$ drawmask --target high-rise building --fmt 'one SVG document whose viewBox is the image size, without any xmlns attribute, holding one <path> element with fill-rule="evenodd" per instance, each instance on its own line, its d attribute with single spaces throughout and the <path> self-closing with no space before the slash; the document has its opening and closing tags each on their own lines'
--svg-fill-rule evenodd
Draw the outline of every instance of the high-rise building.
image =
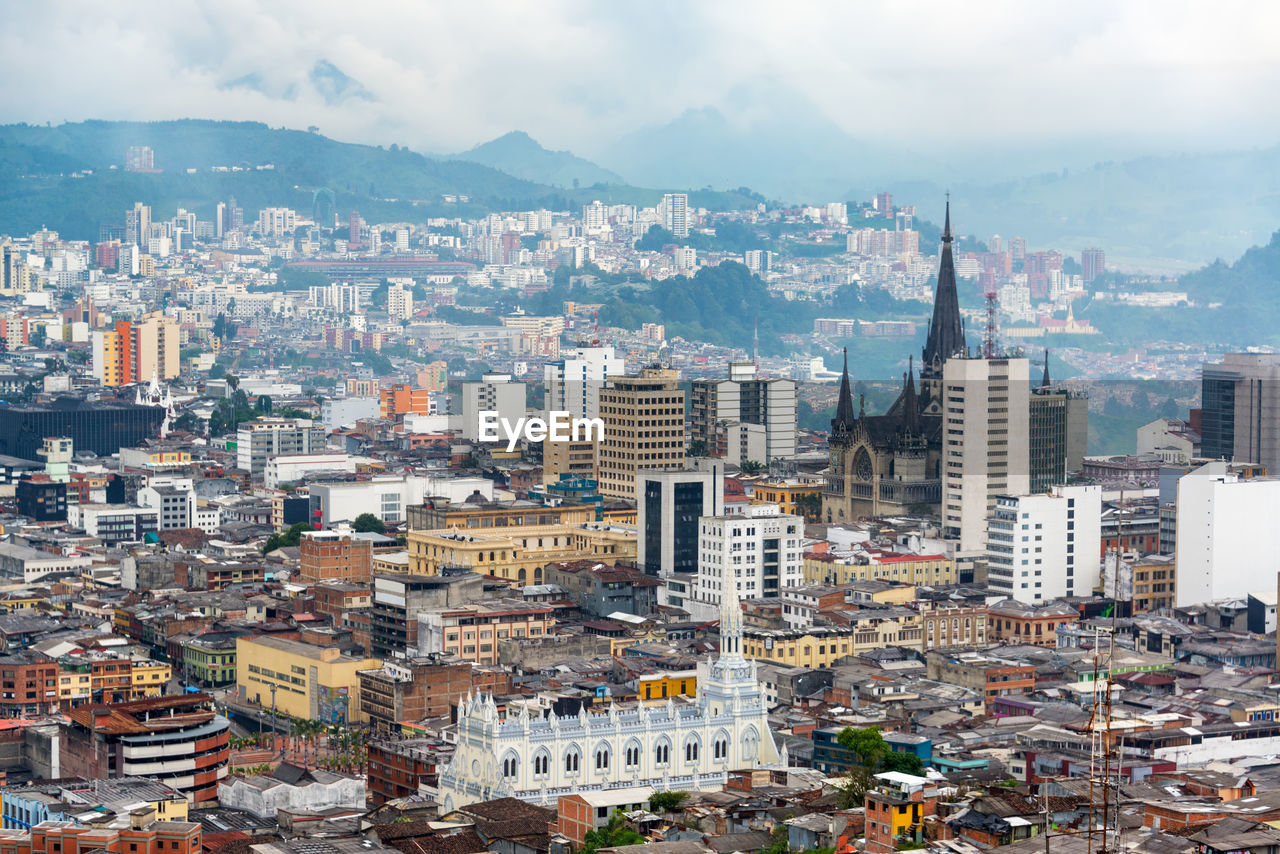
<svg viewBox="0 0 1280 854">
<path fill-rule="evenodd" d="M 997 495 L 1026 495 L 1030 490 L 1029 463 L 1029 361 L 1024 358 L 951 358 L 945 363 L 941 391 L 943 399 L 943 466 L 942 523 L 944 537 L 956 543 L 958 558 L 982 555 L 986 547 L 986 520 L 994 512 Z"/>
<path fill-rule="evenodd" d="M 730 363 L 728 378 L 695 380 L 691 385 L 691 403 L 689 429 L 690 443 L 702 443 L 704 455 L 723 457 L 738 465 L 746 462 L 727 439 L 738 432 L 731 429 L 733 424 L 759 425 L 762 440 L 758 452 L 761 456 L 749 458 L 761 463 L 794 457 L 796 451 L 797 401 L 795 381 L 790 379 L 760 379 L 755 365 L 750 362 Z"/>
<path fill-rule="evenodd" d="M 1249 593 L 1274 590 L 1273 576 L 1280 551 L 1280 525 L 1275 524 L 1276 508 L 1280 506 L 1280 479 L 1270 477 L 1245 479 L 1230 471 L 1226 462 L 1214 461 L 1190 472 L 1177 480 L 1176 531 L 1176 604 L 1180 607 L 1228 598 L 1243 600 Z"/>
<path fill-rule="evenodd" d="M 1032 604 L 1065 596 L 1088 596 L 1099 585 L 1101 562 L 1101 486 L 1055 486 L 1050 494 L 997 496 L 994 510 L 987 523 L 987 582 L 989 592 Z"/>
<path fill-rule="evenodd" d="M 414 310 L 414 299 L 412 285 L 408 286 L 398 283 L 390 286 L 388 290 L 388 313 L 391 318 L 398 320 L 406 320 L 412 318 Z"/>
<path fill-rule="evenodd" d="M 214 227 L 214 233 L 216 238 L 220 240 L 228 229 L 227 214 L 227 209 L 226 204 L 222 202 L 218 202 L 215 208 Z"/>
<path fill-rule="evenodd" d="M 347 243 L 348 247 L 353 249 L 363 246 L 364 221 L 358 211 L 352 211 L 349 217 L 349 235 Z"/>
<path fill-rule="evenodd" d="M 150 172 L 155 171 L 154 164 L 154 150 L 148 146 L 132 146 L 127 149 L 125 161 L 125 170 L 131 172 Z"/>
<path fill-rule="evenodd" d="M 1234 353 L 1224 355 L 1222 362 L 1204 365 L 1202 372 L 1201 453 L 1205 458 L 1261 464 L 1270 472 L 1280 472 L 1280 354 L 1258 354 Z"/>
<path fill-rule="evenodd" d="M 227 203 L 226 215 L 227 215 L 226 231 L 238 231 L 243 229 L 244 225 L 244 212 L 243 208 L 237 205 L 236 200 L 234 196 L 230 196 Z"/>
<path fill-rule="evenodd" d="M 180 329 L 175 319 L 160 312 L 150 312 L 137 321 L 118 321 L 112 330 L 94 331 L 93 336 L 92 370 L 94 375 L 103 385 L 112 387 L 148 381 L 153 377 L 162 380 L 171 380 L 180 374 Z"/>
<path fill-rule="evenodd" d="M 259 211 L 258 230 L 263 236 L 284 236 L 292 233 L 296 227 L 296 215 L 294 211 L 288 208 L 278 207 L 268 207 Z"/>
<path fill-rule="evenodd" d="M 576 418 L 594 418 L 599 416 L 599 394 L 609 376 L 625 375 L 625 361 L 615 356 L 614 348 L 593 346 L 561 350 L 561 361 L 548 364 L 544 369 L 545 406 L 546 411 L 566 411 Z"/>
<path fill-rule="evenodd" d="M 462 382 L 462 437 L 470 441 L 480 441 L 481 412 L 495 412 L 498 419 L 505 419 L 512 424 L 526 416 L 526 387 L 524 383 L 514 381 L 509 374 L 490 373 L 482 375 L 480 382 Z"/>
<path fill-rule="evenodd" d="M 1010 242 L 1010 251 L 1011 259 L 1015 261 L 1021 261 L 1025 259 L 1026 255 L 1026 239 L 1020 236 L 1014 236 Z"/>
<path fill-rule="evenodd" d="M 892 217 L 894 209 L 891 192 L 880 192 L 875 196 L 874 203 L 874 208 L 881 216 L 888 217 Z"/>
<path fill-rule="evenodd" d="M 1048 492 L 1051 487 L 1067 483 L 1068 473 L 1080 471 L 1086 450 L 1088 421 L 1088 400 L 1084 395 L 1065 388 L 1056 388 L 1051 385 L 1048 362 L 1049 356 L 1046 350 L 1043 378 L 1039 387 L 1032 390 L 1029 402 L 1029 462 L 1030 494 Z"/>
<path fill-rule="evenodd" d="M 323 427 L 316 426 L 308 419 L 274 418 L 264 418 L 240 424 L 237 433 L 237 467 L 255 477 L 263 477 L 269 458 L 280 455 L 293 456 L 324 453 L 326 446 L 326 434 Z"/>
<path fill-rule="evenodd" d="M 661 218 L 663 227 L 671 232 L 677 238 L 688 238 L 689 230 L 688 197 L 683 193 L 664 194 L 659 207 L 659 214 Z"/>
<path fill-rule="evenodd" d="M 697 470 L 642 471 L 637 476 L 637 564 L 646 574 L 667 580 L 667 603 L 682 607 L 683 600 L 689 593 L 698 565 L 699 518 L 706 516 L 718 516 L 724 513 L 724 472 L 722 464 L 711 463 Z"/>
<path fill-rule="evenodd" d="M 684 467 L 685 447 L 685 395 L 678 382 L 678 372 L 658 367 L 643 368 L 638 375 L 611 377 L 600 393 L 600 417 L 604 423 L 604 436 L 599 445 L 600 494 L 606 498 L 635 499 L 638 472 L 648 469 L 678 469 Z"/>
<path fill-rule="evenodd" d="M 145 246 L 150 235 L 151 225 L 151 208 L 141 202 L 136 202 L 132 209 L 126 212 L 125 243 L 137 246 Z"/>
<path fill-rule="evenodd" d="M 1097 278 L 1105 272 L 1105 255 L 1104 250 L 1097 248 L 1087 248 L 1082 250 L 1081 255 L 1082 279 L 1086 285 L 1090 284 Z"/>
<path fill-rule="evenodd" d="M 698 569 L 692 590 L 682 606 L 696 620 L 713 620 L 723 601 L 731 596 L 740 599 L 779 598 L 784 589 L 803 584 L 803 550 L 804 524 L 801 516 L 779 514 L 776 505 L 749 505 L 740 513 L 699 518 Z"/>
</svg>

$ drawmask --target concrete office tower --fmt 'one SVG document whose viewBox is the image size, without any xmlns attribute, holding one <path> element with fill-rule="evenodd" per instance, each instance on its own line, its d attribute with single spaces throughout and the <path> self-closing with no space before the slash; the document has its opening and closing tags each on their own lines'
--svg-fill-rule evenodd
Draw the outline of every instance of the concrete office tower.
<svg viewBox="0 0 1280 854">
<path fill-rule="evenodd" d="M 269 458 L 280 455 L 294 456 L 324 453 L 326 446 L 326 433 L 322 427 L 316 426 L 309 419 L 264 418 L 251 422 L 239 424 L 237 435 L 237 467 L 257 478 L 263 477 Z"/>
<path fill-rule="evenodd" d="M 685 395 L 678 383 L 678 373 L 674 370 L 651 367 L 643 369 L 635 376 L 611 377 L 600 393 L 600 417 L 604 423 L 604 436 L 598 446 L 599 492 L 606 498 L 635 499 L 638 472 L 649 469 L 681 469 L 685 460 Z"/>
<path fill-rule="evenodd" d="M 729 378 L 696 380 L 691 385 L 690 442 L 702 442 L 709 456 L 722 457 L 739 466 L 748 459 L 762 463 L 794 457 L 796 447 L 797 411 L 796 385 L 792 379 L 761 379 L 752 362 L 736 362 L 729 365 Z M 758 425 L 761 429 L 757 431 L 734 429 L 743 425 Z M 758 441 L 751 440 L 753 433 L 759 437 Z"/>
<path fill-rule="evenodd" d="M 991 593 L 1033 604 L 1064 596 L 1088 596 L 1099 585 L 1101 564 L 1101 486 L 1055 486 L 1050 494 L 997 496 L 994 512 L 988 520 L 987 547 L 988 588 Z"/>
<path fill-rule="evenodd" d="M 986 521 L 993 513 L 998 495 L 1026 495 L 1030 490 L 1029 465 L 1029 361 L 1024 358 L 951 358 L 945 363 L 941 388 L 943 408 L 943 468 L 942 523 L 944 537 L 955 543 L 957 557 L 977 557 L 986 554 Z"/>
<path fill-rule="evenodd" d="M 1244 479 L 1230 471 L 1226 462 L 1214 461 L 1196 469 L 1178 479 L 1176 517 L 1176 603 L 1179 607 L 1228 598 L 1244 599 L 1248 593 L 1271 589 L 1271 579 L 1280 567 L 1280 525 L 1276 525 L 1276 508 L 1280 507 L 1280 478 Z"/>
<path fill-rule="evenodd" d="M 138 201 L 126 214 L 125 245 L 144 246 L 149 236 L 151 221 L 151 212 L 150 207 Z"/>
<path fill-rule="evenodd" d="M 731 599 L 779 598 L 783 589 L 801 585 L 803 577 L 803 549 L 804 524 L 801 516 L 779 514 L 776 505 L 749 505 L 739 514 L 703 517 L 699 519 L 698 568 L 693 589 L 683 606 L 695 620 L 714 620 L 722 602 Z"/>
<path fill-rule="evenodd" d="M 489 373 L 483 375 L 480 381 L 462 383 L 462 434 L 464 438 L 473 441 L 479 441 L 480 412 L 496 412 L 499 419 L 506 419 L 513 424 L 519 419 L 526 417 L 526 389 L 524 383 L 513 381 L 510 374 Z"/>
<path fill-rule="evenodd" d="M 687 238 L 689 231 L 688 196 L 683 193 L 664 194 L 659 207 L 659 214 L 661 218 L 663 227 L 672 232 L 676 238 Z"/>
<path fill-rule="evenodd" d="M 643 471 L 637 475 L 637 564 L 646 574 L 667 580 L 666 603 L 682 607 L 698 568 L 699 518 L 706 516 L 720 516 L 724 511 L 724 464 L 712 461 L 699 470 Z"/>
<path fill-rule="evenodd" d="M 1280 354 L 1235 354 L 1225 354 L 1222 362 L 1204 365 L 1202 375 L 1201 453 L 1206 458 L 1262 464 L 1271 472 L 1280 472 Z"/>
<path fill-rule="evenodd" d="M 163 380 L 173 379 L 180 374 L 180 328 L 175 319 L 160 312 L 150 312 L 137 321 L 118 321 L 112 330 L 94 331 L 92 342 L 92 374 L 105 386 L 118 386 L 149 381 L 153 377 Z"/>
</svg>

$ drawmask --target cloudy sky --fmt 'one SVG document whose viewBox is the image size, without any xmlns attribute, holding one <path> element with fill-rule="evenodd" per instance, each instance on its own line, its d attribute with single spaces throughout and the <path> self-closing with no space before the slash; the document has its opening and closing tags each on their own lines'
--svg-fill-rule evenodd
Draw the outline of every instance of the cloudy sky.
<svg viewBox="0 0 1280 854">
<path fill-rule="evenodd" d="M 0 102 L 0 121 L 57 122 L 89 118 L 146 120 L 185 117 L 248 119 L 299 128 L 314 125 L 333 138 L 442 152 L 461 150 L 518 127 L 549 146 L 593 155 L 636 128 L 664 124 L 690 108 L 751 104 L 754 91 L 801 94 L 850 135 L 874 143 L 930 151 L 949 145 L 1060 145 L 1077 140 L 1132 148 L 1242 148 L 1280 142 L 1280 111 L 1273 109 L 1280 68 L 1273 35 L 1280 30 L 1280 5 L 1260 3 L 1102 2 L 759 2 L 752 0 L 682 2 L 403 2 L 303 0 L 138 0 L 117 4 L 51 1 L 9 5 L 0 39 L 0 70 L 6 83 Z M 764 121 L 747 107 L 730 118 Z"/>
</svg>

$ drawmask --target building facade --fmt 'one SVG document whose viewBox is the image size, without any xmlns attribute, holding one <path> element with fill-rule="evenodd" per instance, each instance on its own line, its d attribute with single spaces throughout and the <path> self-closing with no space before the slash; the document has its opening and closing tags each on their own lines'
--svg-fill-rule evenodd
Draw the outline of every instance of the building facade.
<svg viewBox="0 0 1280 854">
<path fill-rule="evenodd" d="M 724 784 L 730 770 L 776 766 L 784 761 L 772 737 L 755 663 L 743 657 L 742 610 L 737 598 L 726 595 L 720 617 L 721 649 L 716 660 L 699 664 L 697 698 L 693 703 L 622 709 L 612 705 L 605 713 L 582 712 L 575 716 L 532 717 L 524 704 L 519 714 L 501 719 L 491 696 L 471 697 L 459 710 L 457 747 L 453 759 L 439 777 L 439 797 L 444 813 L 468 804 L 508 796 L 543 805 L 555 804 L 560 796 L 583 792 L 649 786 L 664 791 L 694 790 Z"/>
<path fill-rule="evenodd" d="M 679 469 L 683 467 L 685 454 L 685 394 L 678 384 L 678 373 L 673 370 L 646 367 L 636 376 L 612 377 L 600 392 L 600 417 L 604 423 L 604 437 L 598 444 L 599 489 L 604 498 L 635 500 L 638 472 L 648 469 Z"/>
</svg>

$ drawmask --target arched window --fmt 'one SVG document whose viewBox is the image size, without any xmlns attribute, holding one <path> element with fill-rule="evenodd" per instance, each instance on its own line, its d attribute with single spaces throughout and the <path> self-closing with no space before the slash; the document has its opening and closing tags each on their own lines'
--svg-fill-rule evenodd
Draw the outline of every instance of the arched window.
<svg viewBox="0 0 1280 854">
<path fill-rule="evenodd" d="M 518 569 L 517 578 L 518 582 L 522 584 L 526 583 L 527 577 L 527 572 L 524 568 Z"/>
<path fill-rule="evenodd" d="M 508 779 L 516 777 L 518 769 L 518 758 L 515 753 L 509 752 L 504 757 L 501 764 L 502 776 Z"/>
<path fill-rule="evenodd" d="M 741 739 L 742 751 L 742 758 L 743 762 L 752 762 L 756 758 L 759 739 L 758 733 L 754 726 L 750 726 L 743 734 Z"/>
<path fill-rule="evenodd" d="M 578 772 L 580 768 L 580 754 L 576 746 L 571 748 L 565 753 L 564 760 L 564 771 L 569 774 L 574 774 Z"/>
<path fill-rule="evenodd" d="M 720 761 L 727 759 L 728 753 L 728 745 L 727 736 L 721 734 L 717 734 L 713 742 L 713 759 Z"/>
<path fill-rule="evenodd" d="M 666 766 L 670 761 L 670 743 L 664 738 L 655 745 L 655 763 L 660 766 Z"/>
<path fill-rule="evenodd" d="M 699 755 L 699 745 L 697 741 L 691 738 L 685 743 L 685 762 L 697 762 Z"/>
<path fill-rule="evenodd" d="M 595 758 L 595 767 L 597 771 L 609 770 L 610 760 L 610 753 L 607 745 L 600 745 L 596 747 Z"/>
<path fill-rule="evenodd" d="M 550 754 L 544 747 L 535 754 L 533 762 L 534 770 L 534 776 L 538 779 L 549 775 Z"/>
<path fill-rule="evenodd" d="M 638 743 L 631 743 L 625 748 L 624 755 L 625 768 L 633 769 L 639 766 L 640 762 L 640 747 Z"/>
</svg>

